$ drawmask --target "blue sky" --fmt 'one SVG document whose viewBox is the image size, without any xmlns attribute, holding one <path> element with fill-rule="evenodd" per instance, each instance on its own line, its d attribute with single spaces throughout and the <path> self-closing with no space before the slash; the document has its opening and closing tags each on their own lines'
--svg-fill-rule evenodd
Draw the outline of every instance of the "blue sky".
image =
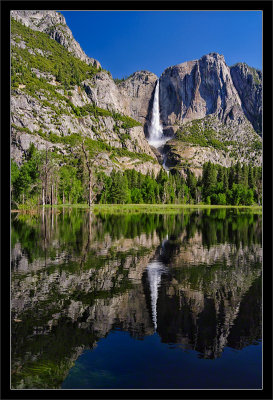
<svg viewBox="0 0 273 400">
<path fill-rule="evenodd" d="M 197 59 L 211 52 L 217 52 L 224 55 L 226 63 L 230 66 L 238 62 L 244 62 L 253 67 L 262 69 L 262 11 L 256 11 L 64 11 L 60 10 L 64 17 L 75 38 L 88 56 L 99 60 L 103 68 L 109 70 L 114 78 L 121 78 L 129 75 L 138 70 L 148 70 L 159 76 L 168 67 L 186 61 Z"/>
</svg>

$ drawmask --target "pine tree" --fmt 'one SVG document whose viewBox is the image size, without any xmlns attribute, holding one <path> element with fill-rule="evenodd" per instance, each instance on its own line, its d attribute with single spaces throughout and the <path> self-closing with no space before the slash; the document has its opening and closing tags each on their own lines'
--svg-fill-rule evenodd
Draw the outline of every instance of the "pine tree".
<svg viewBox="0 0 273 400">
<path fill-rule="evenodd" d="M 202 195 L 204 200 L 206 201 L 206 200 L 213 192 L 214 185 L 216 184 L 217 180 L 217 174 L 215 166 L 209 161 L 209 162 L 204 164 L 203 169 L 203 173 L 202 182 L 203 188 Z"/>
<path fill-rule="evenodd" d="M 248 168 L 247 164 L 243 164 L 241 171 L 242 176 L 241 179 L 241 183 L 246 187 L 248 187 Z"/>
<path fill-rule="evenodd" d="M 218 168 L 217 178 L 217 182 L 223 182 L 224 176 L 224 170 L 223 172 L 224 168 L 223 167 L 219 165 Z"/>
<path fill-rule="evenodd" d="M 188 168 L 187 172 L 187 176 L 186 183 L 189 188 L 191 196 L 195 201 L 196 197 L 196 189 L 197 181 L 195 176 Z"/>
<path fill-rule="evenodd" d="M 229 187 L 228 176 L 228 171 L 226 168 L 223 172 L 223 191 L 226 193 L 227 192 Z"/>
<path fill-rule="evenodd" d="M 126 175 L 123 176 L 122 172 L 118 171 L 116 172 L 112 172 L 111 176 L 112 180 L 111 190 L 112 196 L 112 200 L 114 204 L 124 204 L 130 201 L 130 192 L 128 186 L 128 181 Z"/>
<path fill-rule="evenodd" d="M 136 188 L 137 186 L 137 182 L 138 182 L 137 178 L 138 178 L 136 170 L 132 169 L 131 172 L 131 184 L 130 182 L 131 188 Z"/>
<path fill-rule="evenodd" d="M 242 184 L 242 171 L 241 166 L 239 162 L 240 161 L 238 161 L 235 166 L 235 183 L 238 184 Z"/>
<path fill-rule="evenodd" d="M 253 168 L 250 165 L 249 167 L 248 174 L 248 185 L 250 189 L 253 189 L 254 187 L 255 182 L 254 184 Z"/>
<path fill-rule="evenodd" d="M 232 165 L 229 169 L 228 176 L 229 188 L 231 191 L 233 184 L 234 182 L 235 184 L 235 167 Z"/>
</svg>

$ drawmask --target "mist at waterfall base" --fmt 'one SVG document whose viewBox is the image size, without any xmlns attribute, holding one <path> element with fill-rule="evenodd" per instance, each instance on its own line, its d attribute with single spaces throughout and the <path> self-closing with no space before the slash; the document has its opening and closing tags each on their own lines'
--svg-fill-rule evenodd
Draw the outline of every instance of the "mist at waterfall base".
<svg viewBox="0 0 273 400">
<path fill-rule="evenodd" d="M 166 141 L 170 139 L 170 137 L 164 136 L 163 133 L 163 129 L 162 125 L 160 121 L 160 115 L 159 94 L 159 80 L 157 80 L 157 82 L 154 97 L 151 122 L 149 129 L 149 136 L 148 141 L 150 145 L 156 148 L 160 148 L 162 146 L 166 143 Z"/>
</svg>

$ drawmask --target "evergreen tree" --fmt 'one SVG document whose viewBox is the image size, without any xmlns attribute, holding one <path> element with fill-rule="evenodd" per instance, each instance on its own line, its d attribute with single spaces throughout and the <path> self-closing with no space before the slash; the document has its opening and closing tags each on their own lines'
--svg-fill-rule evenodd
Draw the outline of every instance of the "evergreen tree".
<svg viewBox="0 0 273 400">
<path fill-rule="evenodd" d="M 61 167 L 59 173 L 60 177 L 59 188 L 61 196 L 61 201 L 71 204 L 77 204 L 82 197 L 83 191 L 81 181 L 77 177 L 77 173 L 76 169 L 72 166 L 67 165 Z"/>
<path fill-rule="evenodd" d="M 246 187 L 248 187 L 248 168 L 247 164 L 243 164 L 241 171 L 242 176 L 241 179 L 241 183 Z"/>
<path fill-rule="evenodd" d="M 235 168 L 236 167 L 232 166 L 229 168 L 228 177 L 229 187 L 230 191 L 232 188 L 234 182 L 235 184 Z"/>
<path fill-rule="evenodd" d="M 138 179 L 136 178 L 138 178 L 136 170 L 132 169 L 131 172 L 131 179 L 130 186 L 131 190 L 133 188 L 137 188 Z"/>
<path fill-rule="evenodd" d="M 132 188 L 131 193 L 131 200 L 133 204 L 140 204 L 144 203 L 141 191 L 139 188 Z"/>
<path fill-rule="evenodd" d="M 186 183 L 190 191 L 191 196 L 195 201 L 196 197 L 196 189 L 197 181 L 195 176 L 188 168 L 187 172 L 187 176 Z"/>
<path fill-rule="evenodd" d="M 127 203 L 131 200 L 130 196 L 130 192 L 128 186 L 128 181 L 126 176 L 124 174 L 124 177 L 121 171 L 114 172 L 114 170 L 111 174 L 112 181 L 111 190 L 112 196 L 112 200 L 114 204 L 123 204 Z"/>
<path fill-rule="evenodd" d="M 238 184 L 242 184 L 242 171 L 241 166 L 239 162 L 240 161 L 238 161 L 235 166 L 235 178 L 234 183 Z"/>
<path fill-rule="evenodd" d="M 228 171 L 225 169 L 223 172 L 223 190 L 225 194 L 228 190 L 229 186 L 228 175 Z"/>
<path fill-rule="evenodd" d="M 139 172 L 136 174 L 138 174 L 137 177 L 137 185 L 136 187 L 140 189 L 141 189 L 142 185 L 144 181 L 144 177 L 145 179 L 144 175 Z"/>
<path fill-rule="evenodd" d="M 223 182 L 224 176 L 224 167 L 223 167 L 219 165 L 218 167 L 217 178 L 217 182 Z"/>
<path fill-rule="evenodd" d="M 17 191 L 18 194 L 17 183 L 18 185 L 17 181 L 20 174 L 20 170 L 16 163 L 16 162 L 11 159 L 11 175 L 10 173 L 11 181 L 11 200 L 13 201 L 17 200 L 16 199 L 13 193 Z"/>
<path fill-rule="evenodd" d="M 55 204 L 58 197 L 59 203 L 77 203 L 91 199 L 91 202 L 124 204 L 132 203 L 136 204 L 143 203 L 151 204 L 158 203 L 198 203 L 202 200 L 208 204 L 216 204 L 251 205 L 255 202 L 261 205 L 262 201 L 262 168 L 238 163 L 234 166 L 227 168 L 215 165 L 210 162 L 204 164 L 202 177 L 197 178 L 189 168 L 186 172 L 186 181 L 180 171 L 173 170 L 168 174 L 162 168 L 156 178 L 152 171 L 145 175 L 132 169 L 123 172 L 113 170 L 109 177 L 103 172 L 98 172 L 93 165 L 98 153 L 87 146 L 81 150 L 80 146 L 69 160 L 65 157 L 61 160 L 55 157 L 54 152 L 48 150 L 38 151 L 32 143 L 26 152 L 22 166 L 19 168 L 15 162 L 11 160 L 11 191 L 12 201 L 18 204 Z"/>
<path fill-rule="evenodd" d="M 209 161 L 209 162 L 204 164 L 203 167 L 203 172 L 202 183 L 203 187 L 202 194 L 204 200 L 206 201 L 208 197 L 210 197 L 213 192 L 214 185 L 216 184 L 217 180 L 217 172 L 215 166 Z"/>
<path fill-rule="evenodd" d="M 253 169 L 250 165 L 248 172 L 248 185 L 250 189 L 253 189 L 255 184 L 254 182 Z"/>
</svg>

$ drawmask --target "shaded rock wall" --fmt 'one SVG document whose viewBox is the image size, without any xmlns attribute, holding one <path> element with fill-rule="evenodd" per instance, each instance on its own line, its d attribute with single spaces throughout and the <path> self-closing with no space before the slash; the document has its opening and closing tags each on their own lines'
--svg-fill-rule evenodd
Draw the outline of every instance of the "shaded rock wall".
<svg viewBox="0 0 273 400">
<path fill-rule="evenodd" d="M 230 68 L 231 76 L 235 87 L 240 97 L 242 103 L 242 107 L 247 118 L 252 124 L 254 128 L 258 133 L 262 133 L 262 73 L 258 70 L 250 67 L 244 63 L 238 63 Z"/>
</svg>

